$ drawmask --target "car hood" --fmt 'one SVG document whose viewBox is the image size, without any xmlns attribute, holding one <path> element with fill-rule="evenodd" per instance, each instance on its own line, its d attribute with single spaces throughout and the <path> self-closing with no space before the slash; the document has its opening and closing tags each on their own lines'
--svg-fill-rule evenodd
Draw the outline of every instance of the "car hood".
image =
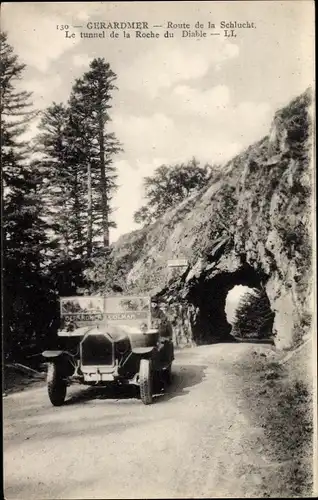
<svg viewBox="0 0 318 500">
<path fill-rule="evenodd" d="M 131 326 L 124 324 L 110 324 L 106 325 L 102 325 L 91 328 L 85 335 L 95 335 L 106 334 L 115 342 L 122 340 L 125 338 L 134 336 L 135 335 L 142 335 L 141 329 L 135 326 Z M 151 329 L 146 331 L 148 333 L 156 333 L 158 329 Z"/>
</svg>

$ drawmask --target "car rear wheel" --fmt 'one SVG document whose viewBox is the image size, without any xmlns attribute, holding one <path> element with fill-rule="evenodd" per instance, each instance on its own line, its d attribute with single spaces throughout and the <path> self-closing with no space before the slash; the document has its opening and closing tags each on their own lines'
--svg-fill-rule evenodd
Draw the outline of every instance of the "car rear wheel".
<svg viewBox="0 0 318 500">
<path fill-rule="evenodd" d="M 60 406 L 64 403 L 66 395 L 67 388 L 67 384 L 65 380 L 61 376 L 59 372 L 58 366 L 54 363 L 50 363 L 48 367 L 47 377 L 47 381 L 48 395 L 51 402 L 53 406 Z"/>
<path fill-rule="evenodd" d="M 151 361 L 147 359 L 141 359 L 140 365 L 139 376 L 140 391 L 140 395 L 142 402 L 146 405 L 151 404 L 153 399 L 152 395 L 152 391 L 153 375 L 152 370 Z"/>
</svg>

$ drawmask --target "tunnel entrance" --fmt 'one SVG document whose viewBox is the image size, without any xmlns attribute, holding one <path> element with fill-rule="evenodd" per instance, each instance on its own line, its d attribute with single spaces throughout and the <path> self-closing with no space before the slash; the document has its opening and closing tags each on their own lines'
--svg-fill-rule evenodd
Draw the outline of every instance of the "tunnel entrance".
<svg viewBox="0 0 318 500">
<path fill-rule="evenodd" d="M 266 297 L 268 301 L 269 321 L 262 333 L 265 339 L 266 334 L 265 330 L 271 330 L 270 322 L 274 315 L 270 310 L 270 304 L 263 285 L 266 281 L 266 276 L 258 272 L 248 264 L 244 264 L 241 268 L 234 272 L 223 272 L 211 277 L 202 275 L 193 287 L 188 297 L 189 302 L 192 304 L 193 313 L 190 318 L 193 341 L 198 345 L 207 344 L 218 342 L 234 341 L 232 325 L 228 322 L 226 312 L 226 299 L 229 291 L 238 285 L 242 285 L 260 292 L 259 294 Z"/>
</svg>

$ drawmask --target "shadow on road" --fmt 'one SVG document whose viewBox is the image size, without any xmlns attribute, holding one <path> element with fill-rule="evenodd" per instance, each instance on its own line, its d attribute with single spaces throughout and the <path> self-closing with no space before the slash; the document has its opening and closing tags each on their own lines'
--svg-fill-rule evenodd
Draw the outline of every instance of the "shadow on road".
<svg viewBox="0 0 318 500">
<path fill-rule="evenodd" d="M 208 367 L 204 365 L 188 365 L 185 367 L 181 366 L 176 368 L 172 373 L 172 382 L 162 393 L 157 395 L 158 399 L 163 400 L 169 400 L 179 396 L 182 396 L 188 394 L 190 388 L 195 386 L 200 383 L 201 383 L 205 376 L 205 369 Z"/>
<path fill-rule="evenodd" d="M 155 388 L 154 400 L 169 400 L 178 396 L 187 394 L 190 388 L 200 383 L 203 379 L 206 366 L 202 365 L 189 365 L 187 366 L 178 366 L 173 369 L 172 378 L 172 383 L 164 388 Z M 80 403 L 87 401 L 98 400 L 113 399 L 118 400 L 135 398 L 139 400 L 139 388 L 131 385 L 122 386 L 110 385 L 104 387 L 100 386 L 84 388 L 75 394 L 71 395 L 65 402 L 65 405 L 70 405 Z"/>
<path fill-rule="evenodd" d="M 84 388 L 83 386 L 78 386 L 83 388 L 77 393 L 72 395 L 66 400 L 64 405 L 68 405 L 72 404 L 81 403 L 87 401 L 95 400 L 114 399 L 118 400 L 121 399 L 129 399 L 137 397 L 137 389 L 133 386 L 122 386 L 111 385 L 107 386 L 100 386 Z"/>
</svg>

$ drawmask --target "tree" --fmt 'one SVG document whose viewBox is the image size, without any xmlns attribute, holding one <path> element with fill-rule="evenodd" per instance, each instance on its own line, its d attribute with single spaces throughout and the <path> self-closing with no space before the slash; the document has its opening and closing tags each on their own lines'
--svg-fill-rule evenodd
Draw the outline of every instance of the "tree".
<svg viewBox="0 0 318 500">
<path fill-rule="evenodd" d="M 241 298 L 235 312 L 235 316 L 233 326 L 233 334 L 242 338 L 269 338 L 272 332 L 272 330 L 274 315 L 270 307 L 270 303 L 265 290 L 252 289 L 251 291 L 244 294 Z"/>
<path fill-rule="evenodd" d="M 46 263 L 46 251 L 48 243 L 46 236 L 46 224 L 40 217 L 42 206 L 39 191 L 41 184 L 41 176 L 34 169 L 28 145 L 23 139 L 23 134 L 36 113 L 32 109 L 31 94 L 19 89 L 25 67 L 18 59 L 7 40 L 7 34 L 1 33 L 1 55 L 0 78 L 1 100 L 1 146 L 3 193 L 3 235 L 4 321 L 4 345 L 6 356 L 19 357 L 24 350 L 30 350 L 37 340 L 46 331 L 47 319 L 45 314 L 51 306 L 50 291 L 43 271 Z"/>
<path fill-rule="evenodd" d="M 46 204 L 46 214 L 51 223 L 51 230 L 58 244 L 59 252 L 70 258 L 82 258 L 84 249 L 85 203 L 85 167 L 83 155 L 78 146 L 78 130 L 69 109 L 62 104 L 54 103 L 43 112 L 40 127 L 41 132 L 37 138 L 41 158 L 38 162 L 38 167 L 42 172 L 45 180 L 43 194 Z"/>
<path fill-rule="evenodd" d="M 13 49 L 8 42 L 6 33 L 0 33 L 0 76 L 1 82 L 0 89 L 1 137 L 1 150 L 3 181 L 5 190 L 13 181 L 22 176 L 27 167 L 22 167 L 25 159 L 27 150 L 25 142 L 21 138 L 22 134 L 26 131 L 28 124 L 35 115 L 34 109 L 32 111 L 31 93 L 17 89 L 21 80 L 25 65 L 19 62 L 17 54 L 15 55 Z"/>
<path fill-rule="evenodd" d="M 197 160 L 194 158 L 186 164 L 178 164 L 171 166 L 162 165 L 156 169 L 153 176 L 148 176 L 144 178 L 144 185 L 146 204 L 134 213 L 134 222 L 150 224 L 160 217 L 169 209 L 206 186 L 212 174 L 216 169 L 207 164 L 201 167 Z"/>
<path fill-rule="evenodd" d="M 41 147 L 42 157 L 40 163 L 47 181 L 45 194 L 48 214 L 52 222 L 52 229 L 56 236 L 60 248 L 67 258 L 91 259 L 94 251 L 103 245 L 103 255 L 107 254 L 109 246 L 109 230 L 114 224 L 110 217 L 112 210 L 110 204 L 113 192 L 116 188 L 116 172 L 113 163 L 113 156 L 120 151 L 120 146 L 114 134 L 108 131 L 109 114 L 111 94 L 115 87 L 113 83 L 117 77 L 103 59 L 95 59 L 91 62 L 89 71 L 75 81 L 67 105 L 53 103 L 43 114 L 40 127 L 42 133 L 37 137 Z"/>
<path fill-rule="evenodd" d="M 116 188 L 116 172 L 113 163 L 113 156 L 121 150 L 120 145 L 114 134 L 107 131 L 107 126 L 110 120 L 109 111 L 111 105 L 112 91 L 116 89 L 114 83 L 117 77 L 105 60 L 99 58 L 93 60 L 90 65 L 90 69 L 79 79 L 74 84 L 70 100 L 71 115 L 78 127 L 78 142 L 79 148 L 84 154 L 86 159 L 87 179 L 88 225 L 87 237 L 88 253 L 91 252 L 93 238 L 101 233 L 104 248 L 107 253 L 109 246 L 109 229 L 113 224 L 110 219 L 111 211 L 110 205 L 112 194 Z"/>
<path fill-rule="evenodd" d="M 89 259 L 91 257 L 93 245 L 93 190 L 92 167 L 93 162 L 92 147 L 94 140 L 94 133 L 92 129 L 91 116 L 91 110 L 87 105 L 86 98 L 82 94 L 82 83 L 79 79 L 73 87 L 69 102 L 70 108 L 70 116 L 73 132 L 73 142 L 76 153 L 77 160 L 82 164 L 82 178 L 86 178 L 86 187 L 85 191 L 86 205 L 86 222 L 85 226 L 86 240 L 86 254 Z"/>
</svg>

